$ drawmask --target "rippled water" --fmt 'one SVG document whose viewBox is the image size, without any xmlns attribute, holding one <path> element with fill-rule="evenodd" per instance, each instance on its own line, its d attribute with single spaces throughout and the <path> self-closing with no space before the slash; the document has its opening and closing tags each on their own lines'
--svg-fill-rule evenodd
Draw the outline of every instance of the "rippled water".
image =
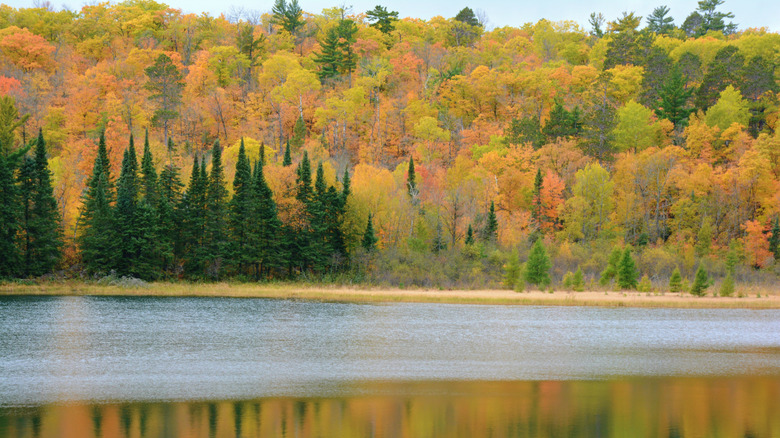
<svg viewBox="0 0 780 438">
<path fill-rule="evenodd" d="M 66 417 L 101 426 L 85 436 L 102 436 L 103 431 L 126 425 L 125 436 L 144 436 L 240 436 L 287 435 L 297 423 L 309 424 L 309 432 L 289 436 L 349 435 L 343 427 L 359 432 L 371 427 L 375 436 L 399 436 L 380 426 L 387 417 L 409 422 L 408 436 L 478 436 L 480 430 L 527 430 L 528 416 L 550 403 L 565 406 L 568 413 L 541 418 L 537 412 L 534 424 L 564 432 L 571 420 L 585 430 L 603 420 L 618 421 L 614 410 L 651 409 L 649 424 L 673 436 L 684 412 L 666 407 L 696 403 L 698 415 L 722 421 L 735 419 L 717 412 L 733 413 L 741 399 L 751 410 L 745 417 L 762 426 L 746 429 L 749 420 L 740 420 L 741 434 L 758 431 L 780 432 L 780 310 L 627 309 L 419 304 L 355 304 L 253 299 L 187 298 L 3 297 L 0 306 L 0 436 L 48 436 L 42 430 L 68 430 Z M 471 426 L 451 433 L 432 433 L 428 426 L 444 431 L 453 424 L 447 417 Z M 233 424 L 227 433 L 212 434 L 210 428 L 226 422 Z M 262 412 L 277 412 L 288 420 L 263 420 Z M 169 434 L 160 431 L 174 421 L 178 432 Z M 503 433 L 496 436 L 541 436 L 537 433 Z M 254 429 L 240 426 L 245 418 Z M 320 410 L 331 412 L 324 421 Z"/>
</svg>

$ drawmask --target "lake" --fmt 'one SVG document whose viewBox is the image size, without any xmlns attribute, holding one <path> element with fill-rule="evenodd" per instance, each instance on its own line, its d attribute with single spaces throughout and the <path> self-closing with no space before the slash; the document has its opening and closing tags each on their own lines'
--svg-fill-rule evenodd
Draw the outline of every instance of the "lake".
<svg viewBox="0 0 780 438">
<path fill-rule="evenodd" d="M 0 436 L 143 436 L 563 436 L 780 436 L 780 310 L 654 309 L 416 304 L 366 304 L 254 299 L 196 298 L 0 297 Z"/>
</svg>

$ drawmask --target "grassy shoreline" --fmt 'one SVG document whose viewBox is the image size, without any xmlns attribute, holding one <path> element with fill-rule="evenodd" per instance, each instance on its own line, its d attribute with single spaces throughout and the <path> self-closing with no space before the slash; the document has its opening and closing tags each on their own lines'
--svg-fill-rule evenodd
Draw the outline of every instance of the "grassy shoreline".
<svg viewBox="0 0 780 438">
<path fill-rule="evenodd" d="M 0 296 L 146 296 L 169 297 L 220 297 L 288 299 L 341 302 L 386 303 L 404 302 L 513 305 L 585 306 L 616 307 L 677 308 L 722 308 L 775 309 L 780 308 L 780 293 L 765 293 L 742 298 L 732 297 L 696 297 L 686 294 L 594 291 L 588 292 L 576 292 L 558 291 L 552 293 L 541 291 L 529 291 L 520 293 L 504 290 L 450 290 L 394 289 L 383 287 L 359 286 L 350 287 L 291 283 L 258 284 L 252 283 L 151 283 L 144 287 L 127 287 L 77 281 L 66 281 L 35 284 L 20 284 L 10 283 L 0 284 Z"/>
</svg>

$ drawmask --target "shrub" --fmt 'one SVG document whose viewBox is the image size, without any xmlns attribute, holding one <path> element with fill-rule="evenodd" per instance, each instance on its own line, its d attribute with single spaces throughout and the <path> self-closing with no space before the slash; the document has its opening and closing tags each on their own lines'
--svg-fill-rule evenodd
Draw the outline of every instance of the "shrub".
<svg viewBox="0 0 780 438">
<path fill-rule="evenodd" d="M 572 287 L 575 291 L 580 292 L 584 291 L 584 281 L 582 269 L 578 266 L 577 270 L 574 274 L 572 280 Z"/>
<path fill-rule="evenodd" d="M 652 290 L 652 284 L 647 274 L 643 275 L 636 289 L 640 292 L 651 292 Z"/>
<path fill-rule="evenodd" d="M 720 297 L 729 297 L 733 296 L 735 290 L 735 286 L 733 277 L 731 272 L 729 271 L 723 281 L 720 288 L 719 293 Z"/>
<path fill-rule="evenodd" d="M 706 289 L 710 286 L 709 281 L 708 274 L 700 264 L 697 270 L 695 275 L 694 282 L 691 288 L 691 294 L 698 296 L 704 296 Z"/>
<path fill-rule="evenodd" d="M 671 276 L 669 282 L 669 291 L 675 293 L 679 293 L 682 289 L 682 277 L 680 272 L 679 267 L 676 267 Z"/>
</svg>

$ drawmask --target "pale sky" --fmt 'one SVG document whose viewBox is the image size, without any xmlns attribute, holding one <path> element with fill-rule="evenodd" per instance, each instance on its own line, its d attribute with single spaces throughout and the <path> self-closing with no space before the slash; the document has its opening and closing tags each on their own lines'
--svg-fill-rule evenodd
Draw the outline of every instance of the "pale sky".
<svg viewBox="0 0 780 438">
<path fill-rule="evenodd" d="M 574 20 L 588 30 L 587 20 L 591 12 L 602 12 L 608 21 L 618 18 L 623 11 L 634 12 L 643 17 L 642 28 L 646 25 L 645 19 L 656 6 L 665 5 L 670 8 L 670 14 L 675 20 L 675 24 L 679 26 L 689 14 L 697 8 L 698 0 L 660 0 L 652 2 L 636 0 L 550 1 L 539 0 L 534 2 L 511 2 L 503 0 L 463 0 L 455 1 L 385 0 L 299 0 L 299 4 L 307 12 L 320 13 L 322 9 L 337 6 L 351 6 L 354 13 L 371 10 L 378 4 L 399 12 L 399 16 L 427 19 L 433 16 L 453 17 L 465 6 L 484 11 L 491 27 L 518 26 L 544 18 L 554 21 Z M 780 13 L 775 2 L 754 0 L 744 1 L 727 0 L 718 10 L 734 12 L 734 22 L 742 29 L 753 27 L 766 27 L 775 32 L 780 31 Z M 225 0 L 218 2 L 211 0 L 170 0 L 162 2 L 189 13 L 207 12 L 214 16 L 229 12 L 232 7 L 265 12 L 271 9 L 274 0 Z M 63 4 L 72 9 L 78 9 L 87 2 L 70 0 L 50 0 L 55 7 Z M 31 7 L 34 0 L 6 0 L 7 4 L 16 7 Z"/>
</svg>

